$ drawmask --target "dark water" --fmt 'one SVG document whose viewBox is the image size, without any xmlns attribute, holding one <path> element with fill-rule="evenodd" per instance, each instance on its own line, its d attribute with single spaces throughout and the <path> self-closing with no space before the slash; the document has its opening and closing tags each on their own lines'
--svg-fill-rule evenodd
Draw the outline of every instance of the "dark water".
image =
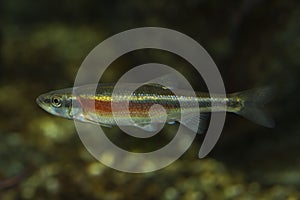
<svg viewBox="0 0 300 200">
<path fill-rule="evenodd" d="M 296 1 L 267 1 L 261 0 L 227 1 L 189 0 L 180 2 L 170 1 L 59 1 L 47 0 L 39 2 L 33 1 L 1 0 L 0 5 L 0 105 L 1 114 L 0 127 L 0 197 L 5 200 L 18 199 L 207 199 L 300 199 L 300 158 L 299 94 L 300 56 L 300 4 Z M 198 159 L 197 154 L 204 136 L 197 136 L 192 146 L 182 157 L 167 168 L 149 174 L 130 174 L 116 171 L 103 165 L 90 155 L 78 137 L 73 122 L 52 116 L 40 109 L 34 101 L 37 96 L 48 91 L 72 86 L 77 72 L 86 55 L 98 44 L 105 39 L 121 31 L 144 26 L 157 26 L 173 29 L 188 35 L 200 43 L 209 53 L 219 68 L 228 92 L 233 92 L 265 85 L 276 85 L 277 91 L 274 99 L 267 107 L 278 125 L 273 129 L 264 128 L 234 115 L 228 114 L 221 137 L 213 151 L 204 159 Z M 105 73 L 102 82 L 114 82 L 132 66 L 149 62 L 157 62 L 167 64 L 177 69 L 188 77 L 197 89 L 202 89 L 197 83 L 199 78 L 188 63 L 177 56 L 157 50 L 143 50 L 130 53 L 116 60 Z M 124 138 L 118 128 L 105 129 L 112 139 L 130 149 L 132 140 Z M 157 140 L 152 140 L 144 147 L 150 149 L 162 141 L 169 141 L 169 136 L 163 136 Z M 168 130 L 176 130 L 176 127 L 168 126 Z M 140 148 L 144 145 L 134 145 Z"/>
</svg>

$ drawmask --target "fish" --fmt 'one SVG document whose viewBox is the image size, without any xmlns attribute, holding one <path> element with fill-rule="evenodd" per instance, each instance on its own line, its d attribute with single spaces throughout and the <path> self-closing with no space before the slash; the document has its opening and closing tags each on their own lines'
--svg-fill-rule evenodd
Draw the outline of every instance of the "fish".
<svg viewBox="0 0 300 200">
<path fill-rule="evenodd" d="M 173 88 L 154 83 L 147 83 L 139 87 L 132 93 L 128 93 L 130 88 L 135 87 L 135 85 L 128 83 L 121 84 L 117 94 L 113 93 L 116 82 L 109 84 L 97 84 L 97 89 L 93 86 L 86 85 L 78 87 L 69 88 L 52 91 L 41 95 L 37 97 L 36 102 L 42 109 L 53 115 L 73 120 L 100 125 L 106 127 L 112 127 L 117 125 L 130 126 L 134 126 L 146 131 L 152 132 L 156 130 L 153 124 L 162 123 L 166 123 L 171 124 L 180 123 L 190 129 L 189 122 L 194 120 L 195 117 L 199 118 L 199 128 L 197 132 L 201 134 L 205 132 L 209 119 L 209 113 L 214 112 L 229 112 L 237 114 L 264 127 L 273 128 L 275 124 L 272 118 L 261 109 L 272 98 L 272 89 L 269 87 L 258 88 L 230 94 L 223 96 L 214 95 L 212 98 L 208 93 L 177 89 L 175 93 Z M 156 109 L 150 117 L 149 112 L 153 105 L 161 105 L 164 109 Z M 128 110 L 133 123 L 128 123 L 128 114 Z M 116 109 L 112 110 L 112 103 L 116 104 Z M 197 108 L 192 102 L 198 102 Z M 181 110 L 181 101 L 185 106 Z M 125 106 L 126 101 L 128 106 Z"/>
</svg>

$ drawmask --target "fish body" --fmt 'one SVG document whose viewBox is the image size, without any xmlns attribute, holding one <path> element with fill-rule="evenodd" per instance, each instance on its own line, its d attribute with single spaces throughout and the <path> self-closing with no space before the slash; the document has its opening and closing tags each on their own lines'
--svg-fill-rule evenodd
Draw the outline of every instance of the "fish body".
<svg viewBox="0 0 300 200">
<path fill-rule="evenodd" d="M 269 98 L 269 89 L 265 88 L 245 91 L 245 92 L 230 94 L 225 97 L 216 95 L 211 96 L 207 93 L 176 89 L 174 94 L 174 90 L 157 84 L 146 84 L 138 88 L 131 93 L 132 84 L 122 84 L 116 94 L 114 88 L 115 84 L 99 84 L 95 92 L 95 87 L 85 86 L 74 88 L 69 88 L 50 92 L 39 96 L 36 101 L 41 108 L 54 115 L 66 118 L 71 119 L 108 126 L 120 125 L 127 126 L 136 126 L 146 130 L 152 130 L 147 126 L 151 123 L 162 123 L 166 122 L 172 124 L 177 121 L 188 127 L 188 123 L 185 120 L 189 121 L 192 117 L 199 117 L 199 110 L 200 114 L 212 112 L 232 112 L 243 116 L 259 124 L 269 127 L 274 127 L 274 122 L 259 109 L 260 105 L 265 103 Z M 200 116 L 200 124 L 207 119 Z M 128 115 L 134 123 L 128 123 Z M 259 116 L 252 115 L 257 113 Z M 149 112 L 151 109 L 151 117 Z M 161 105 L 157 107 L 154 105 Z"/>
</svg>

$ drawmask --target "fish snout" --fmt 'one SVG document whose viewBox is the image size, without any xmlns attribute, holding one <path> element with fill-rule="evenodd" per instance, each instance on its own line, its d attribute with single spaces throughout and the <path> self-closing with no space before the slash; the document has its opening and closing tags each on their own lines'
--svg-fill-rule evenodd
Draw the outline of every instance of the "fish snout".
<svg viewBox="0 0 300 200">
<path fill-rule="evenodd" d="M 36 102 L 39 106 L 45 110 L 47 110 L 48 105 L 49 107 L 50 99 L 45 95 L 41 95 L 36 98 Z"/>
</svg>

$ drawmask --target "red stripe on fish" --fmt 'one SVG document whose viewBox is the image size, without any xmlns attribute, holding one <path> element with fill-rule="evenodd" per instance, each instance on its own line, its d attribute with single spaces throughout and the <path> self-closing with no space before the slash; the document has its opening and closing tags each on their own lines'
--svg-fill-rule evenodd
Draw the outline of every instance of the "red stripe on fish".
<svg viewBox="0 0 300 200">
<path fill-rule="evenodd" d="M 112 111 L 111 105 L 111 101 L 109 100 L 94 99 L 82 97 L 77 98 L 85 112 L 91 112 L 95 110 L 98 113 L 102 115 L 104 114 L 108 115 L 107 114 L 111 115 Z M 148 114 L 150 107 L 157 103 L 153 102 L 140 102 L 130 101 L 129 104 L 129 108 L 130 114 L 138 114 L 144 116 L 148 116 Z M 129 102 L 125 101 L 121 101 L 119 102 L 114 102 L 114 111 L 117 112 L 127 112 L 126 104 Z M 175 106 L 170 104 L 164 104 L 166 105 L 162 105 L 167 109 L 171 109 L 176 107 Z"/>
</svg>

